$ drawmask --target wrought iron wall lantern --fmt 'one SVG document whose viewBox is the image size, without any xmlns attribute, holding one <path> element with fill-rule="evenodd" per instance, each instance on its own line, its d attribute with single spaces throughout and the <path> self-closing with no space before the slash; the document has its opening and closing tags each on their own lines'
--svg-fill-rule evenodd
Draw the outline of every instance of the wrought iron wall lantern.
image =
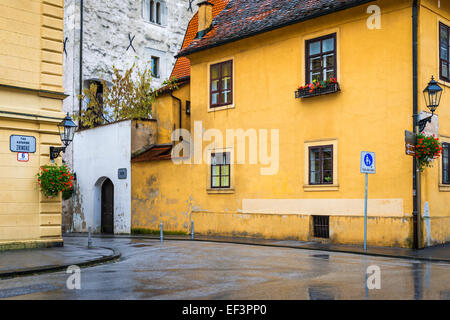
<svg viewBox="0 0 450 320">
<path fill-rule="evenodd" d="M 423 92 L 427 107 L 432 112 L 431 116 L 418 121 L 419 132 L 424 131 L 427 123 L 431 123 L 432 118 L 434 114 L 440 103 L 441 98 L 443 90 L 434 79 L 433 75 L 432 78 L 428 85 Z"/>
<path fill-rule="evenodd" d="M 77 126 L 73 121 L 67 112 L 67 116 L 58 124 L 59 133 L 64 147 L 55 147 L 51 146 L 50 149 L 50 159 L 53 160 L 59 157 L 60 153 L 65 151 L 67 147 L 73 140 L 74 134 L 77 127 Z"/>
</svg>

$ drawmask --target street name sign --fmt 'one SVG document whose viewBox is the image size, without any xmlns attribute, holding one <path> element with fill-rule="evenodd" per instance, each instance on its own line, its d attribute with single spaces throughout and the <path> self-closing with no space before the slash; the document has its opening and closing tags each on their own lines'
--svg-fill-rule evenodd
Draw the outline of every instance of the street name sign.
<svg viewBox="0 0 450 320">
<path fill-rule="evenodd" d="M 360 166 L 361 173 L 370 174 L 375 174 L 376 172 L 375 158 L 375 154 L 374 152 L 370 152 L 362 151 L 361 154 L 361 168 Z"/>
<path fill-rule="evenodd" d="M 10 138 L 10 151 L 15 152 L 35 153 L 36 151 L 36 138 L 32 136 L 11 135 Z"/>
<path fill-rule="evenodd" d="M 119 169 L 118 170 L 118 179 L 126 179 L 127 177 L 127 169 L 125 168 L 121 168 Z"/>
</svg>

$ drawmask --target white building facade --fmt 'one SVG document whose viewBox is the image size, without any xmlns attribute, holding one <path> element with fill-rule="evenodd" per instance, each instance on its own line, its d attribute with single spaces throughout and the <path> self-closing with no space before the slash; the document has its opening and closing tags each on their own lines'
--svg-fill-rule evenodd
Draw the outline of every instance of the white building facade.
<svg viewBox="0 0 450 320">
<path fill-rule="evenodd" d="M 73 169 L 76 175 L 73 216 L 72 220 L 71 231 L 78 232 L 88 232 L 89 226 L 94 233 L 127 234 L 131 233 L 131 183 L 132 179 L 131 164 L 131 156 L 140 150 L 155 144 L 157 135 L 157 120 L 125 120 L 76 132 L 73 140 L 74 160 Z"/>
<path fill-rule="evenodd" d="M 188 23 L 197 8 L 196 4 L 199 0 L 65 0 L 64 43 L 64 87 L 68 97 L 64 102 L 63 110 L 71 115 L 79 112 L 82 107 L 78 98 L 81 92 L 80 88 L 89 87 L 90 83 L 101 79 L 111 81 L 113 66 L 122 71 L 126 70 L 134 64 L 142 70 L 147 67 L 152 69 L 154 87 L 159 87 L 169 76 L 176 59 L 174 57 L 181 47 Z M 80 204 L 76 194 L 88 192 L 103 178 L 101 167 L 98 172 L 91 170 L 91 159 L 86 157 L 86 149 L 101 145 L 108 138 L 98 134 L 101 130 L 91 129 L 77 136 L 78 140 L 69 146 L 62 158 L 77 175 L 75 196 L 71 199 L 63 202 L 63 232 L 86 230 L 75 220 L 80 214 Z M 129 221 L 124 221 L 124 225 L 118 225 L 118 233 L 129 233 Z M 118 163 L 105 161 L 103 165 L 110 165 L 116 172 Z M 89 177 L 84 176 L 89 172 Z M 88 136 L 88 140 L 83 139 Z"/>
<path fill-rule="evenodd" d="M 116 123 L 82 131 L 76 133 L 73 142 L 73 147 L 76 153 L 73 170 L 76 174 L 75 203 L 72 231 L 86 232 L 90 226 L 93 232 L 98 233 L 104 232 L 102 228 L 102 186 L 108 179 L 112 186 L 112 191 L 110 195 L 112 206 L 112 214 L 113 234 L 125 234 L 130 233 L 131 225 L 131 166 L 130 162 L 131 152 L 131 121 L 122 121 Z M 119 178 L 119 169 L 122 174 Z"/>
</svg>

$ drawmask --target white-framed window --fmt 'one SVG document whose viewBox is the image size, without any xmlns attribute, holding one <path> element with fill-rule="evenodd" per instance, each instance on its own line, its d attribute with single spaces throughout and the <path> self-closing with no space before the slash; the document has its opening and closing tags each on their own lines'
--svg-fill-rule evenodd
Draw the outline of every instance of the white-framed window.
<svg viewBox="0 0 450 320">
<path fill-rule="evenodd" d="M 234 153 L 232 148 L 213 148 L 208 150 L 207 183 L 207 190 L 208 194 L 234 193 L 234 176 L 233 157 Z"/>
<path fill-rule="evenodd" d="M 168 59 L 167 52 L 160 50 L 146 47 L 145 50 L 145 54 L 148 64 L 148 66 L 151 70 L 152 77 L 159 79 L 162 81 L 166 80 L 169 75 L 168 74 L 167 65 L 168 67 Z"/>
<path fill-rule="evenodd" d="M 230 171 L 231 166 L 230 161 L 230 152 L 215 152 L 211 154 L 211 188 L 220 189 L 230 189 L 231 185 L 230 177 L 231 177 Z"/>
<path fill-rule="evenodd" d="M 235 85 L 235 79 L 234 75 L 236 74 L 235 69 L 234 57 L 229 57 L 208 63 L 207 70 L 208 94 L 208 112 L 212 112 L 235 108 L 236 92 L 234 91 Z"/>
<path fill-rule="evenodd" d="M 303 187 L 304 191 L 336 191 L 339 189 L 338 176 L 338 143 L 337 139 L 318 139 L 320 140 L 305 141 L 304 146 L 304 183 Z"/>
<path fill-rule="evenodd" d="M 439 165 L 439 187 L 440 191 L 446 192 L 450 192 L 450 136 L 440 135 L 440 139 L 442 143 L 442 154 L 440 158 Z"/>
<path fill-rule="evenodd" d="M 443 184 L 450 185 L 450 143 L 444 142 L 443 144 L 442 163 L 442 178 L 443 176 L 442 182 Z"/>
<path fill-rule="evenodd" d="M 160 78 L 160 58 L 156 56 L 152 56 L 150 62 L 151 60 L 151 70 L 152 76 L 156 78 Z"/>
<path fill-rule="evenodd" d="M 148 22 L 163 26 L 167 25 L 167 14 L 168 10 L 165 1 L 161 0 L 142 0 L 142 15 L 144 20 Z"/>
</svg>

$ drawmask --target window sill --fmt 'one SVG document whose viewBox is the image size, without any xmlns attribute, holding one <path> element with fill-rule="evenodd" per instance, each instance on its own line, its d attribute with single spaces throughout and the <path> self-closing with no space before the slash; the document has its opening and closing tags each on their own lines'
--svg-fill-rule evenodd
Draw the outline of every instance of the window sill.
<svg viewBox="0 0 450 320">
<path fill-rule="evenodd" d="M 207 191 L 208 194 L 231 194 L 235 193 L 235 192 L 234 188 L 222 188 L 224 189 L 216 188 L 208 188 Z"/>
<path fill-rule="evenodd" d="M 444 81 L 446 80 L 439 79 L 437 82 L 442 85 L 448 87 L 450 87 L 450 82 Z"/>
<path fill-rule="evenodd" d="M 330 238 L 325 238 L 310 236 L 310 239 L 309 237 L 308 241 L 317 242 L 323 244 L 330 244 L 331 242 Z"/>
<path fill-rule="evenodd" d="M 439 191 L 442 192 L 450 192 L 450 184 L 439 184 Z"/>
<path fill-rule="evenodd" d="M 145 23 L 159 27 L 165 28 L 167 26 L 164 24 L 159 24 L 155 22 L 150 21 L 143 19 L 143 20 Z"/>
<path fill-rule="evenodd" d="M 329 185 L 303 185 L 303 190 L 306 192 L 313 192 L 332 191 L 338 191 L 339 189 L 339 185 L 337 184 L 333 184 Z"/>
<path fill-rule="evenodd" d="M 208 112 L 212 112 L 224 110 L 230 109 L 234 109 L 235 108 L 234 104 L 229 104 L 231 105 L 227 105 L 218 107 L 212 107 L 214 108 L 208 107 Z"/>
</svg>

